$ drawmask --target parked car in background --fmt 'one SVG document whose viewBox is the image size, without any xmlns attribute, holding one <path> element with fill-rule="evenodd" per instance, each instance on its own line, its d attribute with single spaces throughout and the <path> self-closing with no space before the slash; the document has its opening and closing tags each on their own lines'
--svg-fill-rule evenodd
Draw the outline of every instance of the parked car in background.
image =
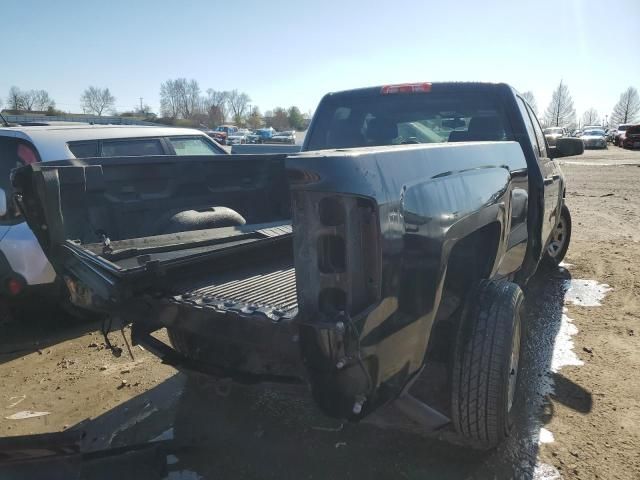
<svg viewBox="0 0 640 480">
<path fill-rule="evenodd" d="M 77 124 L 70 126 L 36 126 L 0 128 L 0 296 L 9 297 L 10 302 L 18 301 L 31 293 L 53 297 L 56 301 L 62 294 L 65 301 L 69 294 L 56 278 L 55 272 L 44 255 L 36 239 L 14 204 L 10 176 L 13 168 L 38 162 L 95 157 L 176 155 L 215 155 L 227 153 L 200 130 L 180 128 L 140 126 L 114 126 Z M 94 224 L 96 239 L 102 227 Z M 90 222 L 98 222 L 97 218 L 89 218 Z"/>
<path fill-rule="evenodd" d="M 221 144 L 225 145 L 228 136 L 238 131 L 238 127 L 231 125 L 222 125 L 215 128 L 212 133 L 212 137 Z"/>
<path fill-rule="evenodd" d="M 274 128 L 268 127 L 270 128 L 266 128 L 256 129 L 249 137 L 249 143 L 254 143 L 259 144 L 267 142 L 271 139 L 275 132 Z"/>
<path fill-rule="evenodd" d="M 613 143 L 615 135 L 617 131 L 615 128 L 610 128 L 607 130 L 607 134 L 606 137 L 607 141 Z"/>
<path fill-rule="evenodd" d="M 622 138 L 620 145 L 623 148 L 633 149 L 640 148 L 640 125 L 629 125 L 626 129 Z"/>
<path fill-rule="evenodd" d="M 295 144 L 296 138 L 295 131 L 285 131 L 283 132 L 279 132 L 274 134 L 269 141 L 272 143 L 276 143 Z"/>
<path fill-rule="evenodd" d="M 562 138 L 566 136 L 565 129 L 561 127 L 551 127 L 544 129 L 544 135 L 549 145 L 552 146 L 556 145 L 557 139 Z"/>
<path fill-rule="evenodd" d="M 228 135 L 226 141 L 226 145 L 230 145 L 243 144 L 249 143 L 249 135 L 252 133 L 246 129 L 238 129 L 238 130 Z"/>
<path fill-rule="evenodd" d="M 605 131 L 601 128 L 594 128 L 590 129 L 585 129 L 581 137 L 585 148 L 607 148 L 607 144 Z"/>
<path fill-rule="evenodd" d="M 624 141 L 626 130 L 631 126 L 633 125 L 630 124 L 622 124 L 617 127 L 616 132 L 614 136 L 614 140 L 613 141 L 614 145 L 622 147 Z"/>
</svg>

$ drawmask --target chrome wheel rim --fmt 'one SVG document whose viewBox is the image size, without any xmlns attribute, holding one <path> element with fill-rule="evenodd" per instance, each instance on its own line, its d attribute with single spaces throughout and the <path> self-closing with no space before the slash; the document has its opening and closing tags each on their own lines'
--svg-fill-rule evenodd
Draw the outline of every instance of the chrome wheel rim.
<svg viewBox="0 0 640 480">
<path fill-rule="evenodd" d="M 519 360 L 520 352 L 521 334 L 519 317 L 519 313 L 516 322 L 513 338 L 512 348 L 509 369 L 508 392 L 508 411 L 511 411 L 514 401 L 517 381 Z"/>
<path fill-rule="evenodd" d="M 556 258 L 562 250 L 566 241 L 567 229 L 565 219 L 561 217 L 553 233 L 551 241 L 548 247 L 548 253 L 552 258 Z"/>
</svg>

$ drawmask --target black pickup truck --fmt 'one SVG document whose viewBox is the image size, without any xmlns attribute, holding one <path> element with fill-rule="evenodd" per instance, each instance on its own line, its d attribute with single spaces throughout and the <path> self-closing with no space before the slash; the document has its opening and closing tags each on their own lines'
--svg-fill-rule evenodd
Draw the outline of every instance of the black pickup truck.
<svg viewBox="0 0 640 480">
<path fill-rule="evenodd" d="M 541 263 L 558 264 L 568 250 L 571 228 L 563 178 L 555 158 L 583 153 L 580 139 L 563 138 L 550 148 L 533 112 L 515 90 L 504 84 L 460 83 L 422 83 L 385 86 L 328 94 L 319 105 L 300 153 L 291 154 L 86 159 L 74 164 L 51 162 L 22 168 L 15 172 L 16 200 L 57 271 L 65 280 L 75 305 L 119 316 L 132 324 L 132 339 L 176 367 L 239 381 L 307 382 L 318 406 L 330 416 L 357 421 L 388 403 L 403 398 L 429 361 L 447 362 L 449 405 L 437 413 L 478 446 L 493 447 L 508 435 L 516 386 L 521 336 L 520 313 L 523 297 L 521 289 Z M 157 338 L 156 331 L 167 328 L 170 345 Z"/>
</svg>

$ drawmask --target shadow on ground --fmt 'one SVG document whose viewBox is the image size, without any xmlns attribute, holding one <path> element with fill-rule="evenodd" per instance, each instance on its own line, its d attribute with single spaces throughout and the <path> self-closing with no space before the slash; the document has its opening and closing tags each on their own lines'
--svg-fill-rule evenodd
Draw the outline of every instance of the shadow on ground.
<svg viewBox="0 0 640 480">
<path fill-rule="evenodd" d="M 178 374 L 157 387 L 96 418 L 77 425 L 71 430 L 79 432 L 81 453 L 75 456 L 78 478 L 96 479 L 109 478 L 190 479 L 211 478 L 258 479 L 436 479 L 537 478 L 536 469 L 540 428 L 554 415 L 549 396 L 581 413 L 590 412 L 592 403 L 590 393 L 559 374 L 550 374 L 555 340 L 561 326 L 568 270 L 535 276 L 527 288 L 524 346 L 522 350 L 519 399 L 520 412 L 512 436 L 494 452 L 477 452 L 445 442 L 441 438 L 457 440 L 450 428 L 440 432 L 420 435 L 366 424 L 343 424 L 321 416 L 314 408 L 304 386 L 233 386 L 201 377 Z M 54 478 L 54 469 L 41 462 L 36 470 L 45 476 L 31 475 L 33 470 L 20 477 L 14 465 L 11 478 Z"/>
<path fill-rule="evenodd" d="M 7 306 L 5 299 L 0 299 L 0 348 L 0 364 L 10 361 L 60 343 L 67 340 L 79 337 L 91 331 L 100 330 L 101 322 L 94 319 L 81 319 L 73 316 L 58 306 L 55 302 L 40 298 L 28 298 L 16 307 L 11 308 Z"/>
</svg>

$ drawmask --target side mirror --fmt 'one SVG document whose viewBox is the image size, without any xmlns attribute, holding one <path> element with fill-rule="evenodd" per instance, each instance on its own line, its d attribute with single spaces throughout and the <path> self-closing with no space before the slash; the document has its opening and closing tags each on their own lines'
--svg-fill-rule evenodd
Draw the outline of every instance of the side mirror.
<svg viewBox="0 0 640 480">
<path fill-rule="evenodd" d="M 550 156 L 552 159 L 564 157 L 577 155 L 581 155 L 584 151 L 584 142 L 579 138 L 563 137 L 557 139 L 555 147 L 550 147 Z"/>
<path fill-rule="evenodd" d="M 4 189 L 0 188 L 0 217 L 4 217 L 7 213 L 7 203 L 6 194 Z"/>
</svg>

